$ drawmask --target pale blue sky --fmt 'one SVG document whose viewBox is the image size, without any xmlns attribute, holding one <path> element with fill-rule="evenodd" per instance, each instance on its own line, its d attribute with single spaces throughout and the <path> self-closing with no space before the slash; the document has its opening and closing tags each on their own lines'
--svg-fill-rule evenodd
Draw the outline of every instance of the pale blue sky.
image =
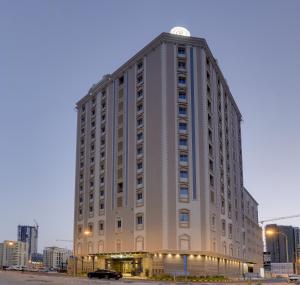
<svg viewBox="0 0 300 285">
<path fill-rule="evenodd" d="M 75 102 L 87 93 L 88 88 L 105 74 L 113 71 L 161 32 L 168 32 L 173 26 L 182 25 L 188 28 L 193 36 L 205 38 L 219 63 L 243 116 L 242 132 L 245 185 L 260 203 L 259 217 L 266 218 L 300 213 L 300 191 L 298 178 L 300 174 L 300 118 L 299 114 L 300 98 L 299 90 L 300 78 L 300 1 L 211 1 L 140 1 L 66 1 L 50 0 L 26 1 L 0 0 L 0 134 L 0 240 L 16 238 L 17 225 L 32 223 L 34 218 L 40 223 L 40 248 L 51 245 L 71 246 L 70 244 L 56 243 L 54 239 L 72 239 L 75 159 L 76 114 L 74 110 Z M 281 223 L 300 225 L 300 218 Z"/>
</svg>

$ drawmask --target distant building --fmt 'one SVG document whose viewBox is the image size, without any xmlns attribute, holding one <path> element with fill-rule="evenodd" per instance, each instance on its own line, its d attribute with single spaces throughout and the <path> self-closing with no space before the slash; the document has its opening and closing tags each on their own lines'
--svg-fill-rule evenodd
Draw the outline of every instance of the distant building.
<svg viewBox="0 0 300 285">
<path fill-rule="evenodd" d="M 43 254 L 39 253 L 32 253 L 31 258 L 29 261 L 29 267 L 32 268 L 36 269 L 40 269 L 44 267 L 43 264 Z"/>
<path fill-rule="evenodd" d="M 299 245 L 299 241 L 300 229 L 296 227 L 288 226 L 283 226 L 275 224 L 271 224 L 266 226 L 265 230 L 266 234 L 266 246 L 267 250 L 271 255 L 271 263 L 296 263 L 297 248 Z M 286 248 L 286 237 L 287 241 L 288 251 Z M 272 234 L 267 234 L 268 232 L 272 232 Z"/>
<path fill-rule="evenodd" d="M 43 262 L 45 267 L 48 268 L 66 270 L 67 266 L 67 262 L 68 258 L 72 255 L 72 251 L 67 249 L 56 247 L 46 247 L 43 252 Z"/>
<path fill-rule="evenodd" d="M 23 242 L 7 240 L 2 243 L 0 243 L 0 268 L 4 267 L 13 266 L 25 266 L 27 265 L 28 255 L 27 244 Z"/>
<path fill-rule="evenodd" d="M 32 254 L 35 253 L 37 253 L 38 241 L 38 229 L 36 226 L 20 225 L 18 227 L 18 241 L 20 241 L 24 242 L 28 244 L 27 248 L 28 252 L 28 258 L 30 259 Z"/>
</svg>

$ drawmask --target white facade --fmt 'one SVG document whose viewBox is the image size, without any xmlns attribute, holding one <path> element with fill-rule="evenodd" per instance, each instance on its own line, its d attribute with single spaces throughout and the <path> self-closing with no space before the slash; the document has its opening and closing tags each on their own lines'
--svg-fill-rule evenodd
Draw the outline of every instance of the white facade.
<svg viewBox="0 0 300 285">
<path fill-rule="evenodd" d="M 25 266 L 27 265 L 28 257 L 27 252 L 28 252 L 26 243 L 17 241 L 9 241 L 7 240 L 0 244 L 0 267 L 3 266 L 7 266 L 5 267 L 12 266 Z"/>
<path fill-rule="evenodd" d="M 67 266 L 66 265 L 68 258 L 72 255 L 72 251 L 71 251 L 67 249 L 55 247 L 46 247 L 43 252 L 43 263 L 44 267 L 48 268 L 59 269 L 63 269 Z"/>
<path fill-rule="evenodd" d="M 77 103 L 78 117 L 74 233 L 74 254 L 79 257 L 95 254 L 146 252 L 153 256 L 193 254 L 214 262 L 212 274 L 220 272 L 219 258 L 225 269 L 234 264 L 236 270 L 245 262 L 261 263 L 262 252 L 245 243 L 250 239 L 255 239 L 254 244 L 260 244 L 261 240 L 257 217 L 257 204 L 251 196 L 255 216 L 251 217 L 251 230 L 255 231 L 255 238 L 248 236 L 245 221 L 245 198 L 248 192 L 243 188 L 243 174 L 241 140 L 241 115 L 222 73 L 205 40 L 200 38 L 186 37 L 163 33 L 112 74 L 106 76 L 89 90 L 88 94 Z M 153 264 L 170 264 L 170 258 L 164 262 L 157 260 Z"/>
</svg>

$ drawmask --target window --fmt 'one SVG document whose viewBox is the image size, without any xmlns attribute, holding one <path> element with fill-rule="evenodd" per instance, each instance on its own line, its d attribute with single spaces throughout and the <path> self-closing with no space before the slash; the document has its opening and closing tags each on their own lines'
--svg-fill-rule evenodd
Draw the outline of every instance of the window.
<svg viewBox="0 0 300 285">
<path fill-rule="evenodd" d="M 136 224 L 139 225 L 143 225 L 143 215 L 141 214 L 137 214 L 136 220 Z"/>
<path fill-rule="evenodd" d="M 143 139 L 143 132 L 141 132 L 137 134 L 137 139 L 138 141 Z"/>
<path fill-rule="evenodd" d="M 214 191 L 210 191 L 210 197 L 211 203 L 215 203 L 215 195 Z"/>
<path fill-rule="evenodd" d="M 137 150 L 137 155 L 139 155 L 143 154 L 143 147 L 141 146 L 142 147 L 138 147 Z"/>
<path fill-rule="evenodd" d="M 104 228 L 104 221 L 99 221 L 99 234 L 103 234 Z"/>
<path fill-rule="evenodd" d="M 144 249 L 144 238 L 140 236 L 136 238 L 136 250 L 139 251 L 145 250 Z"/>
<path fill-rule="evenodd" d="M 93 232 L 93 225 L 94 224 L 90 223 L 88 225 L 88 230 L 91 235 Z"/>
<path fill-rule="evenodd" d="M 186 63 L 183 61 L 178 61 L 178 68 L 181 69 L 185 69 L 186 67 Z"/>
<path fill-rule="evenodd" d="M 210 158 L 209 163 L 209 168 L 212 172 L 213 170 L 213 162 Z"/>
<path fill-rule="evenodd" d="M 180 173 L 180 178 L 182 178 L 187 179 L 188 177 L 188 171 L 184 170 L 181 170 Z"/>
<path fill-rule="evenodd" d="M 142 83 L 143 81 L 143 75 L 142 74 L 137 77 L 137 81 L 138 83 Z"/>
<path fill-rule="evenodd" d="M 214 178 L 211 174 L 209 177 L 210 182 L 210 186 L 212 186 L 213 188 L 214 184 Z"/>
<path fill-rule="evenodd" d="M 138 191 L 136 195 L 137 202 L 143 202 L 143 192 L 142 191 Z"/>
<path fill-rule="evenodd" d="M 121 76 L 119 79 L 119 85 L 122 85 L 124 82 L 124 76 Z"/>
<path fill-rule="evenodd" d="M 188 223 L 189 221 L 189 211 L 187 210 L 180 210 L 179 215 L 179 221 L 184 223 Z"/>
<path fill-rule="evenodd" d="M 178 47 L 178 54 L 183 55 L 185 54 L 185 48 L 183 47 Z"/>
<path fill-rule="evenodd" d="M 104 210 L 104 200 L 100 200 L 99 205 L 100 210 Z"/>
<path fill-rule="evenodd" d="M 181 122 L 179 122 L 179 130 L 185 130 L 183 131 L 187 130 L 187 123 Z"/>
<path fill-rule="evenodd" d="M 212 156 L 213 156 L 213 149 L 211 144 L 209 144 L 209 155 Z"/>
<path fill-rule="evenodd" d="M 139 70 L 143 68 L 143 63 L 141 60 L 137 65 L 137 69 Z"/>
<path fill-rule="evenodd" d="M 122 220 L 119 218 L 117 218 L 116 225 L 117 229 L 121 229 L 122 227 Z"/>
<path fill-rule="evenodd" d="M 137 95 L 138 98 L 143 96 L 143 89 L 139 89 L 141 90 L 138 90 Z"/>
<path fill-rule="evenodd" d="M 137 184 L 139 185 L 143 183 L 143 179 L 144 178 L 140 177 L 138 178 L 137 179 Z"/>
<path fill-rule="evenodd" d="M 82 226 L 80 224 L 78 227 L 78 235 L 81 235 L 82 233 Z"/>
<path fill-rule="evenodd" d="M 139 118 L 137 121 L 138 128 L 139 127 L 143 125 L 143 118 Z"/>
<path fill-rule="evenodd" d="M 143 110 L 143 104 L 139 104 L 137 107 L 137 112 L 139 112 Z"/>
<path fill-rule="evenodd" d="M 212 141 L 212 132 L 209 128 L 208 133 L 209 142 L 210 141 Z"/>
<path fill-rule="evenodd" d="M 181 84 L 186 84 L 186 77 L 182 76 L 179 76 L 178 79 L 178 83 Z"/>
<path fill-rule="evenodd" d="M 188 162 L 188 155 L 186 154 L 180 154 L 180 162 Z"/>
<path fill-rule="evenodd" d="M 230 240 L 232 237 L 232 224 L 229 224 L 228 227 L 228 231 L 229 233 L 228 232 L 229 236 Z"/>
<path fill-rule="evenodd" d="M 221 224 L 222 222 L 222 235 L 225 236 L 226 234 L 226 223 L 224 219 L 223 218 Z"/>
<path fill-rule="evenodd" d="M 187 108 L 185 107 L 180 106 L 178 109 L 179 115 L 187 115 Z"/>
<path fill-rule="evenodd" d="M 189 196 L 189 192 L 187 187 L 180 187 L 179 193 L 179 197 L 182 198 L 187 199 Z"/>
<path fill-rule="evenodd" d="M 143 167 L 143 163 L 142 162 L 138 162 L 137 165 L 137 169 L 142 169 Z"/>
<path fill-rule="evenodd" d="M 85 105 L 82 105 L 81 109 L 83 113 L 85 110 Z"/>
<path fill-rule="evenodd" d="M 178 95 L 179 99 L 181 99 L 185 100 L 187 97 L 186 96 L 186 92 L 184 91 L 179 91 Z"/>
<path fill-rule="evenodd" d="M 185 138 L 180 138 L 179 141 L 179 145 L 182 146 L 187 146 L 187 139 Z"/>
<path fill-rule="evenodd" d="M 122 193 L 123 191 L 123 184 L 121 181 L 119 184 L 118 182 L 117 189 L 117 193 Z"/>
<path fill-rule="evenodd" d="M 104 240 L 103 242 L 102 240 L 98 242 L 98 252 L 100 253 L 104 251 Z"/>
<path fill-rule="evenodd" d="M 214 214 L 211 216 L 211 228 L 214 229 L 215 229 L 215 222 L 216 218 Z"/>
</svg>

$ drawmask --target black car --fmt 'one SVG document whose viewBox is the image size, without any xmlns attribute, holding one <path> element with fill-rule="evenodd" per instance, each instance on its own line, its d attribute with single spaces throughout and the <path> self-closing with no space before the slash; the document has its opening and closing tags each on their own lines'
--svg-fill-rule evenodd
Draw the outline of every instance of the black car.
<svg viewBox="0 0 300 285">
<path fill-rule="evenodd" d="M 123 277 L 121 273 L 109 270 L 105 270 L 99 269 L 93 272 L 90 272 L 87 274 L 88 278 L 101 278 L 110 279 L 112 278 L 117 280 Z"/>
</svg>

